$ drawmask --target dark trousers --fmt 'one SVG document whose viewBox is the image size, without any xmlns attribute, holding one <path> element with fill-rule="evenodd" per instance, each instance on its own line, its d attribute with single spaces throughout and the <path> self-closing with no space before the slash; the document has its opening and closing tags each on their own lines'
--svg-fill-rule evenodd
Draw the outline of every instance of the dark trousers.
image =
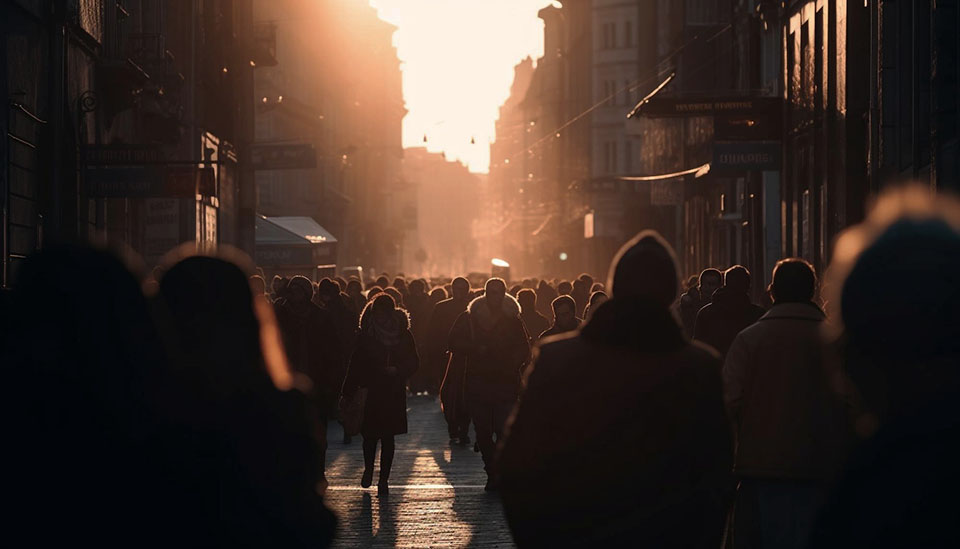
<svg viewBox="0 0 960 549">
<path fill-rule="evenodd" d="M 516 398 L 496 395 L 468 394 L 467 399 L 469 414 L 473 422 L 480 451 L 488 475 L 494 475 L 496 471 L 494 462 L 497 441 L 502 440 L 507 421 L 516 403 Z"/>
<path fill-rule="evenodd" d="M 363 453 L 365 470 L 369 471 L 373 470 L 378 441 L 381 442 L 380 466 L 379 481 L 381 484 L 386 483 L 389 478 L 395 451 L 395 444 L 394 435 L 377 438 L 369 438 L 364 435 L 363 442 Z"/>
<path fill-rule="evenodd" d="M 805 548 L 824 495 L 824 485 L 817 481 L 805 480 L 743 478 L 738 491 L 733 524 L 733 548 L 738 549 L 795 549 Z"/>
</svg>

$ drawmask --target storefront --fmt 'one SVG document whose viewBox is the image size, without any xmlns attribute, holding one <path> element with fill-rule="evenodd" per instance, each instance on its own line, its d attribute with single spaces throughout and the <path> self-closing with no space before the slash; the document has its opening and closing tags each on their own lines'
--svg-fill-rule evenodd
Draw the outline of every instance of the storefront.
<svg viewBox="0 0 960 549">
<path fill-rule="evenodd" d="M 266 217 L 258 214 L 256 221 L 256 264 L 261 268 L 268 279 L 275 275 L 286 276 L 304 275 L 315 282 L 326 276 L 333 276 L 336 268 L 336 255 L 337 239 L 310 217 Z"/>
</svg>

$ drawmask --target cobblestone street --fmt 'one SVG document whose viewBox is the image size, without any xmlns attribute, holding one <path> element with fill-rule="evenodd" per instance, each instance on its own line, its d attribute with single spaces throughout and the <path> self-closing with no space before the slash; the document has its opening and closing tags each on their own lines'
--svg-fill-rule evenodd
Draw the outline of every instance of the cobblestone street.
<svg viewBox="0 0 960 549">
<path fill-rule="evenodd" d="M 342 430 L 338 424 L 330 423 L 327 476 L 330 485 L 326 499 L 328 505 L 337 515 L 340 521 L 334 547 L 513 547 L 498 497 L 483 490 L 485 479 L 480 454 L 473 452 L 473 445 L 465 447 L 449 444 L 444 420 L 437 401 L 426 397 L 410 397 L 408 401 L 409 433 L 396 438 L 396 453 L 390 480 L 390 496 L 384 500 L 376 496 L 376 474 L 372 488 L 362 489 L 359 484 L 363 468 L 361 438 L 357 435 L 349 445 L 342 444 Z M 379 474 L 379 458 L 375 472 Z"/>
</svg>

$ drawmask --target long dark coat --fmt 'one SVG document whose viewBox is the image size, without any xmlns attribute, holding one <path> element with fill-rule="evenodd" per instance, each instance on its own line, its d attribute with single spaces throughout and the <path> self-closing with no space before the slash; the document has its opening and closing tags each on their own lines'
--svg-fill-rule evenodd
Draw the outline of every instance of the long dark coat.
<svg viewBox="0 0 960 549">
<path fill-rule="evenodd" d="M 402 317 L 403 328 L 397 344 L 389 346 L 382 343 L 376 335 L 373 327 L 362 322 L 360 335 L 344 383 L 343 394 L 349 396 L 360 388 L 368 388 L 361 433 L 365 438 L 377 438 L 406 433 L 408 429 L 406 410 L 406 382 L 420 366 L 414 338 L 409 329 L 409 319 L 404 311 L 396 310 L 396 314 Z M 398 371 L 393 375 L 386 373 L 389 366 L 395 367 Z"/>
<path fill-rule="evenodd" d="M 542 344 L 526 378 L 526 384 L 500 454 L 501 492 L 508 521 L 518 546 L 635 547 L 719 547 L 727 509 L 732 493 L 732 452 L 731 435 L 723 404 L 719 360 L 711 349 L 686 341 L 668 309 L 659 304 L 612 300 L 599 307 L 579 334 L 562 335 Z"/>
<path fill-rule="evenodd" d="M 710 345 L 724 357 L 736 336 L 744 329 L 758 321 L 765 312 L 763 308 L 751 303 L 747 294 L 732 292 L 727 288 L 721 288 L 715 292 L 712 303 L 706 305 L 698 312 L 694 329 L 694 339 Z"/>
</svg>

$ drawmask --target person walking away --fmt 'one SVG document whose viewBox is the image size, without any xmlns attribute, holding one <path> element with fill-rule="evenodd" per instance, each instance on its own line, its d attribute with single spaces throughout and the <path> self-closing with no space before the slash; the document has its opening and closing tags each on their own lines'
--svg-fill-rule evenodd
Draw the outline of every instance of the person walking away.
<svg viewBox="0 0 960 549">
<path fill-rule="evenodd" d="M 395 436 L 408 432 L 406 408 L 406 382 L 420 366 L 407 312 L 397 308 L 394 299 L 386 294 L 380 294 L 369 303 L 362 313 L 357 347 L 352 357 L 343 388 L 343 397 L 348 400 L 361 388 L 368 389 L 361 427 L 363 446 L 364 469 L 360 485 L 365 488 L 371 486 L 378 442 L 381 446 L 378 496 L 388 496 L 388 483 L 395 450 Z"/>
<path fill-rule="evenodd" d="M 760 307 L 752 303 L 749 296 L 751 278 L 748 270 L 744 266 L 736 265 L 726 270 L 723 277 L 724 285 L 714 293 L 712 302 L 699 311 L 694 328 L 694 339 L 710 345 L 724 357 L 730 345 L 738 333 L 758 320 L 766 312 Z"/>
<path fill-rule="evenodd" d="M 845 368 L 863 404 L 855 423 L 858 440 L 820 514 L 809 547 L 823 548 L 858 547 L 885 548 L 916 547 L 960 547 L 960 532 L 956 520 L 960 513 L 960 472 L 960 367 L 960 200 L 949 194 L 935 193 L 927 186 L 889 191 L 882 195 L 864 223 L 843 233 L 837 241 L 835 254 L 828 271 L 830 329 L 841 339 Z"/>
<path fill-rule="evenodd" d="M 470 284 L 465 278 L 459 277 L 453 280 L 451 287 L 452 298 L 437 303 L 429 323 L 427 340 L 424 344 L 429 353 L 424 363 L 430 370 L 429 377 L 432 383 L 439 388 L 441 406 L 447 425 L 450 440 L 465 445 L 470 443 L 468 432 L 470 420 L 464 397 L 465 357 L 452 355 L 447 349 L 451 330 L 458 317 L 465 311 L 470 300 Z"/>
<path fill-rule="evenodd" d="M 581 330 L 543 343 L 525 378 L 525 388 L 510 423 L 500 457 L 502 498 L 509 526 L 519 547 L 674 547 L 715 549 L 720 543 L 732 490 L 732 441 L 722 399 L 721 366 L 713 349 L 686 340 L 670 308 L 677 295 L 678 279 L 673 251 L 659 234 L 646 230 L 623 246 L 612 263 L 608 286 L 612 299 L 599 307 Z"/>
<path fill-rule="evenodd" d="M 697 315 L 702 308 L 711 302 L 714 292 L 722 286 L 723 275 L 718 269 L 709 268 L 703 270 L 700 274 L 697 286 L 689 290 L 681 296 L 679 303 L 680 315 L 684 332 L 688 338 L 693 338 Z"/>
<path fill-rule="evenodd" d="M 292 370 L 309 378 L 311 399 L 319 419 L 317 425 L 324 471 L 327 445 L 327 422 L 336 415 L 337 397 L 345 363 L 335 320 L 329 313 L 313 303 L 313 286 L 309 279 L 298 275 L 291 279 L 286 291 L 286 301 L 277 309 L 277 318 L 290 366 Z"/>
<path fill-rule="evenodd" d="M 430 302 L 425 281 L 421 279 L 415 279 L 408 284 L 408 294 L 404 297 L 405 303 L 405 308 L 409 314 L 411 321 L 411 331 L 417 344 L 418 352 L 422 355 L 426 354 L 424 346 L 429 319 L 432 313 L 433 307 Z M 427 393 L 436 394 L 436 387 L 432 386 L 428 377 L 427 369 L 421 369 L 410 379 L 410 389 L 413 394 Z"/>
<path fill-rule="evenodd" d="M 593 291 L 590 297 L 589 303 L 585 311 L 583 321 L 588 321 L 593 311 L 609 299 L 608 295 L 603 291 Z"/>
<path fill-rule="evenodd" d="M 519 292 L 517 298 L 521 308 L 521 317 L 526 331 L 529 337 L 531 345 L 539 339 L 539 335 L 548 329 L 550 325 L 549 320 L 538 312 L 537 307 L 537 293 L 530 289 L 524 289 Z"/>
<path fill-rule="evenodd" d="M 520 306 L 514 298 L 507 295 L 504 280 L 492 277 L 486 282 L 484 295 L 474 299 L 456 321 L 450 336 L 450 351 L 465 358 L 465 391 L 467 406 L 476 431 L 477 441 L 488 477 L 485 489 L 489 491 L 498 489 L 499 479 L 495 456 L 496 442 L 502 439 L 506 422 L 519 394 L 521 371 L 530 356 L 528 338 L 520 316 Z"/>
<path fill-rule="evenodd" d="M 329 314 L 335 325 L 338 339 L 342 350 L 340 354 L 341 358 L 344 362 L 340 368 L 341 376 L 334 387 L 342 387 L 347 367 L 346 363 L 352 355 L 356 342 L 358 326 L 358 317 L 352 309 L 352 303 L 348 295 L 340 292 L 339 285 L 329 278 L 325 278 L 319 282 L 317 290 L 317 302 L 320 307 Z M 352 438 L 344 431 L 343 443 L 349 444 Z"/>
<path fill-rule="evenodd" d="M 576 308 L 575 312 L 575 316 L 582 318 L 585 309 L 589 302 L 590 288 L 586 280 L 579 278 L 573 281 L 573 288 L 570 295 L 575 301 Z"/>
<path fill-rule="evenodd" d="M 539 339 L 543 339 L 553 336 L 558 335 L 577 330 L 580 326 L 582 320 L 576 316 L 576 310 L 577 306 L 573 298 L 568 295 L 561 295 L 553 301 L 551 305 L 554 315 L 554 322 L 552 326 L 540 334 Z"/>
<path fill-rule="evenodd" d="M 737 498 L 733 534 L 734 548 L 780 549 L 805 547 L 828 482 L 839 468 L 844 442 L 845 415 L 842 404 L 830 387 L 821 330 L 825 315 L 813 301 L 817 281 L 813 267 L 802 258 L 780 260 L 774 268 L 771 287 L 774 305 L 759 321 L 739 333 L 730 348 L 723 367 L 724 399 L 734 426 L 736 445 L 734 472 L 740 483 Z"/>
<path fill-rule="evenodd" d="M 537 297 L 537 311 L 546 318 L 548 318 L 552 315 L 551 306 L 552 301 L 559 295 L 555 288 L 546 280 L 540 280 L 536 289 Z"/>
</svg>

